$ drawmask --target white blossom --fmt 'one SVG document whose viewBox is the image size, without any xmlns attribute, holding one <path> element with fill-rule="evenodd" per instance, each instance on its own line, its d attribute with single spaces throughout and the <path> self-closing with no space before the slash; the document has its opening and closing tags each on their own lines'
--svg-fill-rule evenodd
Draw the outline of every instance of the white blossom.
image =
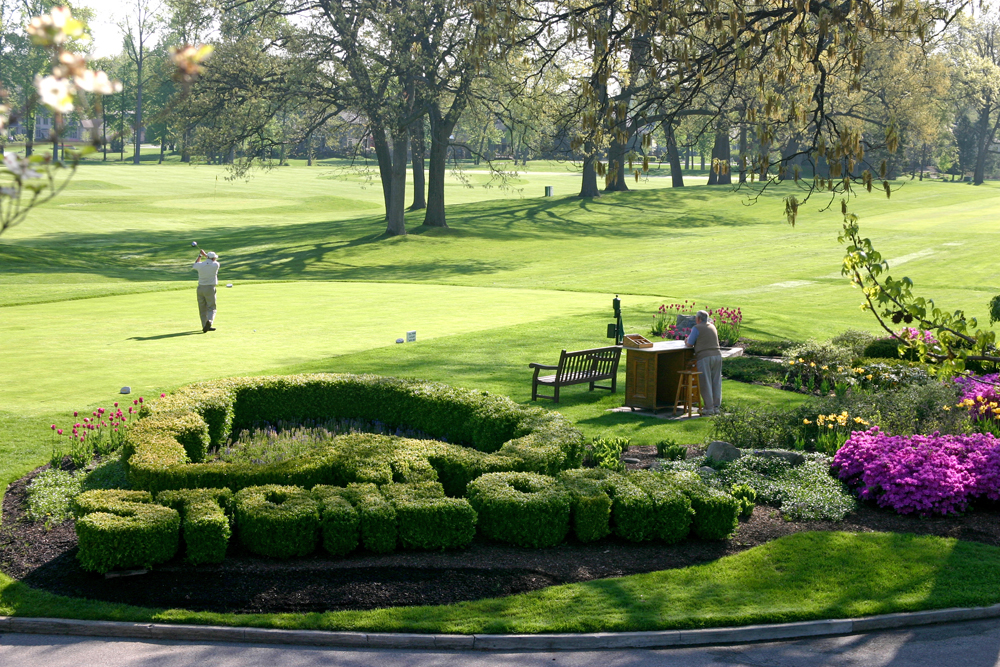
<svg viewBox="0 0 1000 667">
<path fill-rule="evenodd" d="M 73 100 L 74 88 L 69 80 L 52 76 L 42 77 L 36 74 L 35 85 L 43 104 L 58 113 L 68 113 L 74 109 Z"/>
<path fill-rule="evenodd" d="M 110 80 L 107 74 L 103 71 L 84 70 L 82 74 L 74 78 L 74 83 L 77 88 L 89 92 L 106 95 L 122 91 L 122 82 Z"/>
<path fill-rule="evenodd" d="M 85 39 L 84 24 L 80 21 L 72 17 L 71 10 L 67 7 L 58 6 L 52 9 L 49 15 L 43 15 L 32 18 L 26 30 L 35 44 L 43 46 L 59 45 L 63 44 L 71 38 Z"/>
<path fill-rule="evenodd" d="M 20 180 L 30 180 L 39 178 L 42 176 L 32 168 L 30 162 L 27 158 L 21 158 L 11 153 L 6 153 L 4 156 L 4 167 L 11 173 Z"/>
</svg>

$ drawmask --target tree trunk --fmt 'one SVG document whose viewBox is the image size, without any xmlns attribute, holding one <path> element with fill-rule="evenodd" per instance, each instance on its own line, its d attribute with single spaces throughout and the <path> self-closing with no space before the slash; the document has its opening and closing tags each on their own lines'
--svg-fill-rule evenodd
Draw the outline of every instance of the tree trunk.
<svg viewBox="0 0 1000 667">
<path fill-rule="evenodd" d="M 672 183 L 672 187 L 677 188 L 684 187 L 683 176 L 674 130 L 672 125 L 667 125 L 666 129 L 667 137 L 667 150 L 670 167 Z"/>
<path fill-rule="evenodd" d="M 404 127 L 393 132 L 392 141 L 391 191 L 387 217 L 386 235 L 391 236 L 405 235 L 405 199 L 407 156 L 409 145 L 409 134 Z"/>
<path fill-rule="evenodd" d="M 161 134 L 161 141 L 159 161 L 158 163 L 161 164 L 164 162 L 166 149 L 166 129 L 164 126 L 164 130 Z"/>
<path fill-rule="evenodd" d="M 33 147 L 36 129 L 36 112 L 34 108 L 32 108 L 25 117 L 25 130 L 26 134 L 25 153 L 25 157 L 30 157 L 33 153 Z"/>
<path fill-rule="evenodd" d="M 788 180 L 794 180 L 794 169 L 796 162 L 793 156 L 798 152 L 799 148 L 798 135 L 790 137 L 782 150 L 781 159 L 779 166 L 779 180 L 783 181 Z"/>
<path fill-rule="evenodd" d="M 385 134 L 384 128 L 373 123 L 371 130 L 377 161 L 379 166 L 380 178 L 382 186 L 386 219 L 388 222 L 389 216 L 392 182 L 392 152 Z"/>
<path fill-rule="evenodd" d="M 992 106 L 988 99 L 980 113 L 978 121 L 978 139 L 977 154 L 973 180 L 974 185 L 981 185 L 985 179 L 985 164 L 992 137 L 989 131 L 989 119 L 991 114 Z"/>
<path fill-rule="evenodd" d="M 711 170 L 709 174 L 709 185 L 730 185 L 732 181 L 729 167 L 730 167 L 731 156 L 730 139 L 727 128 L 717 131 L 712 152 L 712 159 Z"/>
<path fill-rule="evenodd" d="M 190 150 L 190 128 L 185 128 L 185 129 L 182 135 L 181 144 L 181 163 L 190 163 L 191 159 Z"/>
<path fill-rule="evenodd" d="M 608 154 L 608 175 L 606 181 L 605 192 L 622 191 L 629 191 L 624 171 L 625 161 L 625 156 L 627 153 L 627 145 L 620 144 L 616 135 L 612 140 Z"/>
<path fill-rule="evenodd" d="M 411 156 L 414 192 L 410 210 L 425 209 L 427 205 L 425 194 L 425 179 L 424 168 L 426 147 L 425 142 L 424 122 L 422 117 L 416 121 L 410 128 Z"/>
<path fill-rule="evenodd" d="M 137 85 L 134 129 L 135 127 L 135 152 L 133 158 L 133 165 L 139 165 L 141 156 L 142 122 L 142 107 L 143 101 L 142 97 L 143 89 L 143 58 L 140 50 L 140 56 L 137 62 Z"/>
<path fill-rule="evenodd" d="M 747 181 L 747 153 L 748 149 L 747 138 L 747 130 L 746 125 L 740 125 L 739 144 L 739 183 L 744 185 Z"/>
<path fill-rule="evenodd" d="M 582 184 L 579 196 L 589 198 L 596 198 L 601 196 L 597 181 L 597 175 L 595 165 L 597 158 L 592 145 L 588 142 L 585 147 L 586 155 L 584 159 L 582 177 Z"/>
<path fill-rule="evenodd" d="M 107 132 L 107 124 L 106 107 L 104 107 L 102 100 L 101 112 L 102 116 L 102 138 L 103 160 L 105 163 L 107 160 L 108 151 Z"/>
<path fill-rule="evenodd" d="M 428 166 L 428 177 L 426 211 L 423 223 L 425 226 L 447 228 L 445 201 L 444 184 L 448 150 L 451 134 L 454 129 L 455 124 L 445 120 L 440 116 L 440 112 L 435 107 L 430 114 L 430 121 L 431 145 Z"/>
</svg>

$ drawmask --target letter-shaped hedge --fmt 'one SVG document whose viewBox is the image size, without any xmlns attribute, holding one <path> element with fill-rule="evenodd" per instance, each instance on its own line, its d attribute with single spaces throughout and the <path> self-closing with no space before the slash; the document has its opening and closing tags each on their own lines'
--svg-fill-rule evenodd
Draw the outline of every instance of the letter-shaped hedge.
<svg viewBox="0 0 1000 667">
<path fill-rule="evenodd" d="M 466 499 L 445 497 L 442 485 L 436 482 L 424 482 L 416 484 L 393 484 L 384 486 L 381 490 L 386 499 L 393 505 L 397 520 L 399 543 L 403 548 L 428 550 L 466 547 L 476 535 L 477 514 Z"/>
<path fill-rule="evenodd" d="M 194 565 L 205 563 L 218 563 L 224 560 L 231 535 L 230 521 L 224 510 L 231 506 L 233 493 L 228 489 L 187 489 L 160 492 L 157 497 L 157 503 L 177 510 L 182 518 L 181 535 L 186 548 L 185 555 L 188 562 Z"/>
<path fill-rule="evenodd" d="M 602 484 L 604 479 L 603 470 L 574 469 L 561 472 L 558 480 L 571 494 L 571 520 L 575 536 L 582 542 L 592 542 L 611 534 L 610 524 L 612 507 L 612 501 Z"/>
<path fill-rule="evenodd" d="M 320 508 L 322 543 L 325 550 L 333 556 L 345 555 L 358 547 L 360 539 L 360 522 L 358 512 L 348 499 L 347 488 L 324 486 L 316 486 L 311 491 L 314 498 L 319 502 Z"/>
<path fill-rule="evenodd" d="M 235 520 L 240 541 L 250 550 L 261 555 L 283 558 L 308 555 L 314 551 L 318 542 L 320 523 L 319 505 L 309 492 L 299 487 L 268 485 L 243 489 L 236 494 L 234 500 Z"/>
<path fill-rule="evenodd" d="M 539 547 L 552 546 L 563 541 L 569 529 L 571 494 L 553 478 L 533 473 L 488 473 L 468 484 L 468 500 L 478 514 L 479 528 L 483 535 L 492 539 L 522 546 Z"/>
<path fill-rule="evenodd" d="M 584 441 L 582 434 L 557 413 L 519 405 L 508 398 L 486 392 L 454 388 L 442 384 L 367 375 L 319 374 L 311 375 L 225 379 L 186 386 L 161 399 L 144 403 L 138 420 L 127 429 L 124 449 L 132 487 L 153 491 L 188 488 L 242 488 L 267 484 L 324 485 L 345 486 L 352 483 L 374 483 L 440 481 L 449 497 L 462 497 L 467 483 L 485 473 L 503 471 L 528 471 L 551 475 L 581 465 Z M 333 450 L 269 465 L 203 462 L 208 449 L 223 444 L 230 435 L 266 422 L 340 419 L 346 418 L 379 421 L 391 428 L 406 426 L 448 442 L 411 441 L 409 447 L 401 447 L 394 463 Z"/>
<path fill-rule="evenodd" d="M 108 490 L 95 490 L 82 493 L 74 501 L 74 510 L 78 517 L 75 525 L 79 545 L 77 557 L 83 569 L 103 573 L 118 569 L 143 568 L 167 561 L 176 554 L 179 542 L 180 517 L 177 511 L 154 503 L 151 494 L 142 491 Z"/>
</svg>

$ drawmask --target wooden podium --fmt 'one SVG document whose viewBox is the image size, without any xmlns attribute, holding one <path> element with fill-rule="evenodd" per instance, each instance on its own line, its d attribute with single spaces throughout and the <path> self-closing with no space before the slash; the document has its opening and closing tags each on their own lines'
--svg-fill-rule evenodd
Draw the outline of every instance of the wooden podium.
<svg viewBox="0 0 1000 667">
<path fill-rule="evenodd" d="M 654 411 L 673 408 L 679 382 L 678 371 L 685 370 L 694 358 L 694 350 L 685 346 L 684 341 L 655 342 L 651 348 L 639 349 L 626 347 L 626 373 L 625 406 L 633 409 L 646 409 Z"/>
</svg>

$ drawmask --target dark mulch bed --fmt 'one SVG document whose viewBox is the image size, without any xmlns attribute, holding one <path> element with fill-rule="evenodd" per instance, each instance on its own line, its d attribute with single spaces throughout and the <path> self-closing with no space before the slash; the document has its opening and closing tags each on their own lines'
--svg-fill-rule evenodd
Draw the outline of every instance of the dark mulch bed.
<svg viewBox="0 0 1000 667">
<path fill-rule="evenodd" d="M 789 522 L 782 519 L 778 510 L 758 506 L 749 520 L 742 522 L 734 539 L 718 542 L 689 539 L 675 545 L 637 544 L 609 538 L 591 545 L 571 541 L 549 549 L 525 549 L 476 540 L 468 549 L 451 552 L 400 552 L 381 556 L 362 552 L 345 558 L 331 559 L 318 556 L 282 562 L 252 555 L 232 540 L 227 559 L 222 564 L 191 567 L 177 559 L 140 576 L 109 579 L 81 570 L 76 561 L 76 538 L 72 522 L 49 527 L 28 521 L 24 515 L 25 487 L 40 469 L 10 485 L 4 498 L 0 539 L 0 570 L 32 587 L 57 594 L 144 606 L 245 613 L 319 611 L 449 603 L 515 594 L 558 584 L 682 567 L 708 562 L 795 532 L 813 530 L 832 530 L 856 532 L 888 531 L 935 535 L 1000 545 L 1000 513 L 993 507 L 958 517 L 932 518 L 903 517 L 865 505 L 842 522 Z M 631 448 L 626 456 L 641 459 L 630 467 L 647 467 L 655 455 L 654 448 Z"/>
</svg>

